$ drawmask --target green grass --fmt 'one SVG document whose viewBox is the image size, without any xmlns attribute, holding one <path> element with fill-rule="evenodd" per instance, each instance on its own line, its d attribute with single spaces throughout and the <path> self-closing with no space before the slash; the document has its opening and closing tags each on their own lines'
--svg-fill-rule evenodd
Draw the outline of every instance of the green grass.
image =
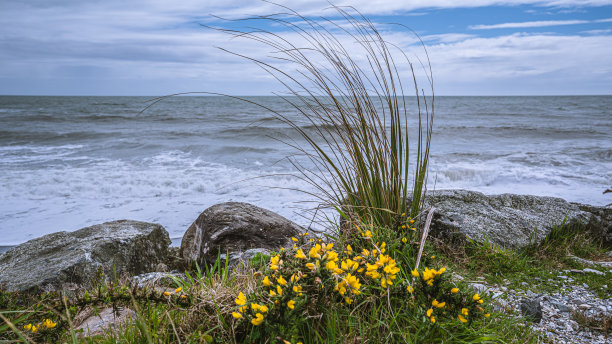
<svg viewBox="0 0 612 344">
<path fill-rule="evenodd" d="M 584 265 L 568 257 L 570 255 L 596 261 L 606 257 L 606 250 L 590 233 L 579 226 L 566 226 L 562 223 L 554 228 L 544 240 L 537 244 L 533 244 L 520 251 L 500 248 L 486 242 L 482 243 L 471 242 L 464 246 L 451 248 L 447 247 L 442 243 L 430 247 L 430 252 L 436 252 L 440 258 L 464 277 L 471 278 L 482 276 L 490 283 L 503 284 L 512 289 L 519 290 L 530 290 L 534 292 L 563 292 L 563 285 L 571 284 L 578 285 L 586 284 L 599 298 L 610 298 L 612 294 L 612 273 L 606 268 Z M 604 276 L 593 273 L 566 273 L 565 270 L 581 270 L 585 268 L 590 268 L 603 272 Z M 558 277 L 561 275 L 573 278 L 572 283 Z"/>
<path fill-rule="evenodd" d="M 435 283 L 429 288 L 424 279 L 412 277 L 410 271 L 414 268 L 416 245 L 412 243 L 416 235 L 409 232 L 400 233 L 385 227 L 363 225 L 361 234 L 339 237 L 331 250 L 338 252 L 340 260 L 355 256 L 364 249 L 381 248 L 385 241 L 385 253 L 394 258 L 399 268 L 394 284 L 388 288 L 381 287 L 380 280 L 355 271 L 362 285 L 360 294 L 352 295 L 353 302 L 348 305 L 334 288 L 340 280 L 322 267 L 314 273 L 305 268 L 304 262 L 294 257 L 296 249 L 279 252 L 279 270 L 271 270 L 270 259 L 275 257 L 257 256 L 249 266 L 239 266 L 232 270 L 226 265 L 226 260 L 219 258 L 214 265 L 191 271 L 182 278 L 175 278 L 170 288 L 181 287 L 181 291 L 165 296 L 159 291 L 129 288 L 123 281 L 96 278 L 97 284 L 64 300 L 51 293 L 23 298 L 19 294 L 0 292 L 0 297 L 11 310 L 0 312 L 14 328 L 4 326 L 0 332 L 0 340 L 17 341 L 25 334 L 33 342 L 100 343 L 244 343 L 256 342 L 283 343 L 283 341 L 310 343 L 541 343 L 541 335 L 522 325 L 522 319 L 494 313 L 488 319 L 477 315 L 491 309 L 487 298 L 481 306 L 472 300 L 473 293 L 465 283 L 452 281 L 447 271 L 434 278 Z M 73 329 L 79 324 L 73 323 L 82 309 L 93 307 L 100 309 L 111 306 L 131 308 L 139 315 L 119 328 L 88 338 Z M 275 306 L 262 282 L 263 276 L 284 277 L 291 286 L 290 275 L 301 271 L 311 275 L 300 280 L 305 295 L 299 300 L 287 285 L 279 306 Z M 245 310 L 243 319 L 234 319 L 232 312 L 239 311 L 235 301 L 240 292 L 244 293 L 250 302 L 259 302 L 270 307 L 263 326 L 252 326 L 248 320 L 250 310 Z M 59 324 L 49 331 L 28 334 L 22 327 L 28 323 L 40 322 L 44 318 L 51 318 Z M 433 299 L 448 303 L 445 307 L 435 310 L 436 324 L 432 323 L 426 312 Z M 439 269 L 444 258 L 426 256 L 421 266 Z M 470 323 L 461 323 L 456 315 L 463 306 L 469 308 Z M 307 253 L 317 243 L 300 238 L 297 245 Z M 284 305 L 290 297 L 297 300 L 295 309 L 291 311 Z M 414 299 L 406 289 L 411 283 L 414 287 Z M 451 287 L 459 287 L 460 293 L 449 293 Z M 372 232 L 372 237 L 364 236 L 366 230 Z M 350 243 L 353 253 L 345 249 Z M 413 239 L 402 243 L 402 237 Z"/>
</svg>

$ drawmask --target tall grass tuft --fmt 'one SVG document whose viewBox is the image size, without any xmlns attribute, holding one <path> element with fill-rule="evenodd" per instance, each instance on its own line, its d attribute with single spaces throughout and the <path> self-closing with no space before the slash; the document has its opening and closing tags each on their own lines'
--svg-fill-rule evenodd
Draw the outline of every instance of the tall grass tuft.
<svg viewBox="0 0 612 344">
<path fill-rule="evenodd" d="M 296 156 L 309 160 L 312 167 L 305 167 L 304 161 L 292 156 L 290 160 L 300 173 L 299 177 L 315 187 L 317 191 L 313 193 L 323 204 L 337 209 L 345 219 L 365 221 L 391 227 L 397 222 L 398 214 L 407 213 L 414 217 L 419 212 L 426 189 L 426 180 L 434 111 L 433 79 L 428 57 L 426 64 L 418 63 L 427 76 L 429 96 L 418 85 L 414 65 L 400 48 L 386 41 L 373 23 L 353 8 L 331 6 L 337 15 L 335 20 L 323 18 L 313 19 L 281 6 L 287 12 L 274 15 L 241 19 L 249 22 L 258 21 L 285 29 L 285 33 L 295 36 L 292 40 L 278 33 L 263 29 L 214 28 L 238 38 L 244 38 L 258 42 L 273 50 L 270 61 L 224 50 L 254 62 L 284 85 L 288 93 L 279 95 L 302 116 L 297 119 L 256 103 L 272 112 L 281 120 L 296 130 L 303 141 L 288 139 L 282 141 L 294 147 L 301 153 Z M 418 121 L 413 138 L 409 141 L 409 116 L 415 116 Z M 408 83 L 415 93 L 413 97 L 407 96 Z M 409 103 L 416 100 L 415 109 L 408 110 Z M 408 81 L 401 81 L 404 74 L 410 76 Z M 410 144 L 416 145 L 411 153 Z"/>
</svg>

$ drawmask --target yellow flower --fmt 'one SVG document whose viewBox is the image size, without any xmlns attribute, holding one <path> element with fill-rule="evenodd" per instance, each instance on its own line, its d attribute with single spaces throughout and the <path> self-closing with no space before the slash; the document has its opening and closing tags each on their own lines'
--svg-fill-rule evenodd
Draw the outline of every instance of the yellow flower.
<svg viewBox="0 0 612 344">
<path fill-rule="evenodd" d="M 277 285 L 276 290 L 279 296 L 282 296 L 283 292 L 282 288 L 281 287 Z"/>
<path fill-rule="evenodd" d="M 269 312 L 268 311 L 268 307 L 264 305 L 260 305 L 262 306 L 259 306 L 259 311 L 263 313 Z"/>
<path fill-rule="evenodd" d="M 480 304 L 484 303 L 483 302 L 482 298 L 481 300 L 480 298 L 477 302 Z"/>
<path fill-rule="evenodd" d="M 442 303 L 438 302 L 435 298 L 432 302 L 432 306 L 439 308 L 443 308 L 445 306 L 445 302 L 440 302 Z"/>
<path fill-rule="evenodd" d="M 269 290 L 270 296 L 274 297 L 272 296 L 276 296 L 276 292 L 274 290 L 270 290 L 270 292 Z"/>
<path fill-rule="evenodd" d="M 281 256 L 277 255 L 273 257 L 271 257 L 270 262 L 270 269 L 275 270 L 277 270 L 279 267 L 279 263 L 280 257 Z"/>
<path fill-rule="evenodd" d="M 242 318 L 242 314 L 237 312 L 233 312 L 232 315 L 235 319 L 239 319 Z"/>
<path fill-rule="evenodd" d="M 328 243 L 325 248 L 325 250 L 329 251 L 330 250 L 333 248 L 333 243 Z"/>
<path fill-rule="evenodd" d="M 240 306 L 245 304 L 246 303 L 246 299 L 245 295 L 241 292 L 240 292 L 237 299 L 235 299 L 235 303 Z"/>
<path fill-rule="evenodd" d="M 407 243 L 407 238 L 405 237 L 403 237 L 402 240 L 403 243 Z"/>
<path fill-rule="evenodd" d="M 49 329 L 54 328 L 57 324 L 58 323 L 51 321 L 53 320 L 48 319 L 44 319 L 42 323 L 43 326 Z"/>
<path fill-rule="evenodd" d="M 415 231 L 418 230 L 414 227 L 409 229 L 413 230 L 411 231 Z"/>
<path fill-rule="evenodd" d="M 32 324 L 30 323 L 26 325 L 24 325 L 24 329 L 30 331 L 32 327 Z"/>
<path fill-rule="evenodd" d="M 416 221 L 413 219 L 412 219 L 408 222 L 411 224 L 412 224 Z"/>
<path fill-rule="evenodd" d="M 409 293 L 413 293 L 414 289 L 412 286 L 408 286 L 407 289 L 407 290 Z"/>
<path fill-rule="evenodd" d="M 436 318 L 433 316 L 431 316 L 430 319 L 431 322 L 434 323 L 436 322 Z"/>
<path fill-rule="evenodd" d="M 312 258 L 321 258 L 320 253 L 322 250 L 322 248 L 320 244 L 317 244 L 311 248 L 309 252 L 309 256 Z"/>
<path fill-rule="evenodd" d="M 473 300 L 476 301 L 480 300 L 480 298 L 479 294 L 474 294 L 473 296 Z"/>
<path fill-rule="evenodd" d="M 268 277 L 269 276 L 265 276 L 263 280 L 262 281 L 263 285 L 267 287 L 271 285 L 271 283 Z"/>
<path fill-rule="evenodd" d="M 295 293 L 299 296 L 303 295 L 302 294 L 302 286 L 298 285 L 294 285 L 293 288 L 294 293 Z"/>
<path fill-rule="evenodd" d="M 179 287 L 175 289 L 174 293 L 178 293 L 182 291 L 182 287 Z"/>
<path fill-rule="evenodd" d="M 306 266 L 308 268 L 311 270 L 315 270 L 316 268 L 316 266 L 312 263 L 307 263 Z"/>
<path fill-rule="evenodd" d="M 432 314 L 433 312 L 433 309 L 431 308 L 429 309 L 428 309 L 426 313 L 429 318 Z"/>
<path fill-rule="evenodd" d="M 451 293 L 456 293 L 460 290 L 457 288 L 452 288 L 451 291 Z"/>
<path fill-rule="evenodd" d="M 356 270 L 359 266 L 359 264 L 357 262 L 347 258 L 347 259 L 341 262 L 341 269 L 346 270 Z"/>
<path fill-rule="evenodd" d="M 288 283 L 287 282 L 281 275 L 277 280 L 278 284 L 284 286 Z"/>
<path fill-rule="evenodd" d="M 364 233 L 364 237 L 371 238 L 372 236 L 372 234 L 370 230 L 368 230 Z"/>
<path fill-rule="evenodd" d="M 185 295 L 181 295 L 180 297 L 181 299 L 185 299 L 188 297 Z"/>
<path fill-rule="evenodd" d="M 435 259 L 435 257 L 437 256 L 433 255 L 429 258 L 434 259 Z"/>
<path fill-rule="evenodd" d="M 468 309 L 466 308 L 462 308 L 461 312 L 462 312 L 463 315 L 467 316 L 468 314 Z"/>
<path fill-rule="evenodd" d="M 406 225 L 402 225 L 401 227 L 402 229 L 406 229 Z"/>
<path fill-rule="evenodd" d="M 463 323 L 466 323 L 467 321 L 462 315 L 458 315 L 459 320 Z"/>
<path fill-rule="evenodd" d="M 306 257 L 302 250 L 300 249 L 298 249 L 296 254 L 295 257 L 299 259 L 305 259 Z"/>
<path fill-rule="evenodd" d="M 168 291 L 164 291 L 163 294 L 165 296 L 170 296 L 170 293 Z"/>
<path fill-rule="evenodd" d="M 351 246 L 349 245 L 351 244 L 347 245 L 346 250 L 347 248 L 347 252 L 352 252 L 353 250 Z"/>
<path fill-rule="evenodd" d="M 258 326 L 259 325 L 263 322 L 264 318 L 262 314 L 261 313 L 257 313 L 255 318 L 251 320 L 251 322 L 254 326 Z"/>
<path fill-rule="evenodd" d="M 298 240 L 297 238 L 293 237 L 290 239 L 295 242 L 299 241 Z"/>
<path fill-rule="evenodd" d="M 402 217 L 406 216 L 406 213 L 402 213 L 401 215 Z"/>
<path fill-rule="evenodd" d="M 288 300 L 287 307 L 292 310 L 295 308 L 295 302 L 294 300 L 290 300 L 289 302 Z"/>
<path fill-rule="evenodd" d="M 419 277 L 420 276 L 419 272 L 415 269 L 411 271 L 411 275 L 415 277 Z"/>
<path fill-rule="evenodd" d="M 490 318 L 490 314 L 488 313 L 484 314 L 484 316 L 488 318 L 489 316 Z"/>
</svg>

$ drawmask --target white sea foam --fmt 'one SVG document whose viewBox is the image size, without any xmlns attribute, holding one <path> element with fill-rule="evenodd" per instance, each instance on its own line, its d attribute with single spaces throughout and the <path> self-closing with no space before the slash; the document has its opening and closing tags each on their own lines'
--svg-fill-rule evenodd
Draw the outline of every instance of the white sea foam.
<svg viewBox="0 0 612 344">
<path fill-rule="evenodd" d="M 249 202 L 279 213 L 303 225 L 309 225 L 310 218 L 304 209 L 313 207 L 308 196 L 295 190 L 314 191 L 312 187 L 301 179 L 286 175 L 296 171 L 282 158 L 296 152 L 270 137 L 288 139 L 275 133 L 289 134 L 289 128 L 260 110 L 239 102 L 217 97 L 178 97 L 159 103 L 145 114 L 138 115 L 145 98 L 29 97 L 0 97 L 0 245 L 16 244 L 38 236 L 61 230 L 74 230 L 85 226 L 123 218 L 160 223 L 168 229 L 172 237 L 179 238 L 201 211 L 214 204 L 229 201 Z M 601 193 L 612 185 L 612 97 L 441 97 L 437 99 L 428 189 L 464 188 L 489 193 L 519 193 L 561 197 L 569 201 L 600 205 L 612 203 L 612 195 Z M 253 98 L 291 116 L 294 111 L 276 97 Z"/>
<path fill-rule="evenodd" d="M 180 237 L 201 211 L 215 204 L 228 201 L 246 202 L 267 208 L 291 219 L 307 225 L 301 215 L 308 206 L 297 203 L 308 199 L 304 194 L 287 188 L 310 190 L 310 186 L 299 179 L 284 175 L 275 177 L 273 171 L 244 170 L 192 158 L 189 154 L 171 151 L 148 158 L 138 165 L 116 161 L 107 161 L 80 167 L 62 167 L 25 171 L 16 171 L 4 175 L 2 179 L 4 190 L 0 207 L 0 219 L 3 235 L 1 241 L 4 245 L 16 244 L 47 233 L 62 230 L 72 230 L 102 222 L 124 218 L 161 223 L 170 233 L 171 237 Z"/>
</svg>

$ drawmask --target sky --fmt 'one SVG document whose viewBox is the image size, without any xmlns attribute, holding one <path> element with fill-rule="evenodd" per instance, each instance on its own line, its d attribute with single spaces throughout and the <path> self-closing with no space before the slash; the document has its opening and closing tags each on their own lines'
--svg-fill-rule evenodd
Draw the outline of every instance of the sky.
<svg viewBox="0 0 612 344">
<path fill-rule="evenodd" d="M 0 8 L 0 95 L 63 95 L 156 96 L 182 92 L 212 92 L 239 95 L 270 95 L 283 89 L 281 85 L 253 63 L 223 51 L 220 47 L 253 57 L 267 56 L 269 51 L 253 42 L 238 40 L 206 27 L 234 25 L 218 18 L 234 19 L 283 12 L 282 8 L 270 3 L 254 0 L 186 0 L 178 1 L 156 0 L 1 0 Z M 418 51 L 414 34 L 401 25 L 407 26 L 423 39 L 430 59 L 437 95 L 561 95 L 612 94 L 612 0 L 402 0 L 345 0 L 332 2 L 338 6 L 352 6 L 375 23 L 387 40 L 415 57 L 423 58 L 423 51 Z M 311 0 L 278 1 L 309 18 L 324 17 L 342 22 L 335 11 L 329 10 L 329 1 Z M 263 24 L 265 28 L 281 36 L 300 41 L 296 36 L 279 26 Z"/>
</svg>

